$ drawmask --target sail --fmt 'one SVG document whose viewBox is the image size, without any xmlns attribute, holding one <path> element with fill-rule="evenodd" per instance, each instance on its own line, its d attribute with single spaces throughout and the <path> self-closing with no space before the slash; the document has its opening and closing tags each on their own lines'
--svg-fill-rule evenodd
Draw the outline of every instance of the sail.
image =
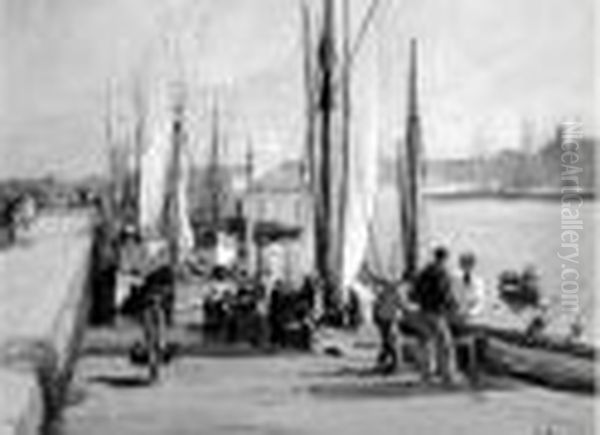
<svg viewBox="0 0 600 435">
<path fill-rule="evenodd" d="M 139 225 L 143 235 L 150 238 L 163 236 L 165 229 L 164 213 L 167 196 L 169 192 L 169 176 L 172 155 L 171 132 L 172 115 L 169 109 L 167 94 L 166 89 L 158 89 L 150 96 L 145 135 L 144 148 L 141 152 L 140 165 L 139 220 Z"/>
<path fill-rule="evenodd" d="M 379 126 L 378 41 L 374 34 L 363 40 L 359 54 L 349 52 L 348 29 L 346 28 L 344 40 L 344 57 L 349 67 L 342 85 L 341 136 L 344 143 L 341 164 L 342 181 L 341 202 L 343 215 L 341 219 L 343 231 L 341 253 L 341 286 L 346 290 L 351 286 L 356 288 L 356 282 L 368 253 L 377 194 L 379 187 L 378 183 L 379 173 Z M 347 4 L 343 9 L 345 26 L 349 20 L 349 12 Z M 351 59 L 352 55 L 357 55 L 357 59 Z M 375 25 L 372 31 L 378 31 Z"/>
<path fill-rule="evenodd" d="M 166 200 L 165 223 L 168 227 L 167 237 L 171 247 L 171 258 L 172 264 L 182 264 L 189 255 L 193 247 L 193 234 L 189 218 L 188 199 L 189 161 L 184 154 L 186 142 L 186 134 L 184 126 L 184 94 L 181 92 L 177 94 L 172 114 L 171 138 L 171 145 L 170 168 L 168 182 L 169 186 Z"/>
<path fill-rule="evenodd" d="M 333 280 L 339 290 L 342 301 L 347 300 L 349 288 L 357 289 L 357 282 L 364 262 L 369 260 L 372 244 L 374 210 L 378 189 L 379 143 L 379 113 L 378 54 L 379 42 L 377 37 L 364 37 L 368 30 L 377 31 L 377 26 L 373 21 L 376 4 L 365 12 L 357 39 L 351 38 L 350 4 L 346 2 L 341 3 L 343 39 L 340 45 L 336 40 L 334 24 L 338 22 L 334 0 L 323 0 L 321 32 L 316 45 L 317 92 L 313 111 L 316 111 L 318 137 L 307 136 L 308 146 L 313 139 L 319 146 L 306 147 L 314 152 L 307 152 L 316 169 L 312 174 L 315 254 L 316 268 L 322 277 Z M 312 93 L 307 85 L 309 104 Z M 308 115 L 309 127 L 312 113 L 309 109 Z M 337 52 L 341 45 L 341 57 Z M 309 44 L 305 40 L 305 51 Z"/>
<path fill-rule="evenodd" d="M 176 181 L 177 208 L 175 217 L 177 220 L 176 226 L 177 232 L 176 236 L 177 250 L 180 262 L 190 254 L 194 246 L 194 239 L 192 227 L 190 220 L 188 197 L 188 192 L 190 168 L 190 164 L 182 162 L 181 168 L 178 179 Z"/>
<path fill-rule="evenodd" d="M 420 183 L 424 175 L 421 161 L 422 143 L 420 120 L 418 105 L 417 68 L 417 44 L 415 40 L 410 41 L 410 52 L 408 98 L 406 133 L 404 140 L 396 141 L 395 165 L 387 168 L 387 177 L 391 182 L 390 186 L 378 192 L 376 211 L 372 224 L 372 236 L 370 242 L 370 256 L 369 267 L 379 276 L 389 280 L 398 280 L 406 273 L 413 276 L 418 267 L 420 202 Z"/>
<path fill-rule="evenodd" d="M 355 104 L 352 119 L 355 133 L 348 149 L 349 164 L 347 178 L 347 195 L 344 220 L 346 229 L 343 241 L 342 286 L 346 288 L 355 281 L 359 273 L 367 252 L 378 189 L 378 170 L 379 154 L 377 112 L 377 106 L 373 91 L 363 86 L 355 100 L 361 104 Z"/>
</svg>

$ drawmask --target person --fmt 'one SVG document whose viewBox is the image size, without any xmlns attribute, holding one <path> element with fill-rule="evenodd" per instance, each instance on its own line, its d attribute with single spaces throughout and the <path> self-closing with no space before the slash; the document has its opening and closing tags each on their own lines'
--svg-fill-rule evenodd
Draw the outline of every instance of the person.
<svg viewBox="0 0 600 435">
<path fill-rule="evenodd" d="M 131 225 L 125 225 L 120 234 L 119 249 L 118 268 L 116 282 L 116 289 L 114 297 L 116 306 L 121 308 L 122 314 L 133 314 L 139 311 L 139 306 L 141 303 L 142 286 L 146 267 L 148 262 L 147 253 L 142 240 L 141 236 L 135 227 Z"/>
<path fill-rule="evenodd" d="M 115 290 L 118 286 L 119 254 L 119 244 L 118 235 L 115 226 L 108 220 L 100 203 L 96 202 L 96 209 L 95 218 L 93 226 L 92 264 L 90 273 L 91 281 L 91 304 L 89 312 L 89 319 L 92 324 L 98 326 L 112 323 L 117 313 L 115 299 Z"/>
<path fill-rule="evenodd" d="M 148 348 L 155 341 L 157 345 L 160 354 L 166 350 L 166 344 L 165 331 L 168 324 L 168 317 L 169 313 L 166 305 L 172 285 L 171 275 L 169 266 L 163 265 L 152 271 L 145 277 L 141 289 L 142 300 L 141 311 L 142 326 L 145 338 L 145 343 Z"/>
<path fill-rule="evenodd" d="M 21 228 L 25 230 L 29 229 L 35 218 L 37 212 L 35 199 L 30 195 L 24 192 L 16 201 L 14 209 L 14 214 L 13 219 L 16 226 Z"/>
<path fill-rule="evenodd" d="M 477 382 L 479 373 L 478 362 L 482 356 L 481 352 L 486 340 L 484 335 L 467 327 L 483 315 L 485 304 L 485 288 L 483 279 L 475 273 L 476 257 L 472 252 L 465 252 L 459 255 L 458 268 L 452 275 L 452 293 L 456 303 L 456 311 L 451 317 L 450 324 L 452 332 L 463 343 L 457 349 L 457 363 L 460 368 L 465 370 L 472 382 Z"/>
<path fill-rule="evenodd" d="M 219 296 L 214 288 L 210 288 L 206 296 L 203 301 L 203 310 L 204 320 L 203 325 L 204 335 L 207 341 L 216 341 L 219 335 L 219 329 L 222 322 L 222 316 L 220 311 Z"/>
<path fill-rule="evenodd" d="M 283 282 L 279 280 L 276 280 L 270 293 L 268 309 L 268 320 L 270 335 L 270 341 L 272 346 L 276 347 L 285 346 L 286 342 L 285 338 L 284 311 L 285 310 L 284 297 Z"/>
<path fill-rule="evenodd" d="M 449 384 L 454 383 L 458 380 L 456 354 L 453 337 L 449 324 L 449 319 L 456 308 L 456 303 L 452 296 L 451 287 L 451 279 L 446 266 L 449 254 L 446 248 L 440 247 L 434 249 L 433 260 L 417 275 L 412 297 L 419 307 L 421 316 L 428 328 L 429 332 L 426 342 L 427 362 L 425 373 L 426 378 L 432 378 L 438 375 L 442 377 L 443 382 Z"/>
<path fill-rule="evenodd" d="M 485 304 L 485 289 L 483 279 L 476 274 L 474 270 L 476 265 L 476 256 L 471 252 L 466 252 L 459 255 L 458 266 L 458 270 L 452 275 L 452 293 L 457 305 L 457 314 L 460 322 L 468 322 L 476 318 L 482 314 Z"/>
<path fill-rule="evenodd" d="M 269 340 L 270 333 L 269 328 L 269 297 L 266 286 L 261 281 L 256 282 L 254 287 L 255 299 L 256 333 L 254 337 L 254 346 L 261 348 L 265 348 Z"/>
<path fill-rule="evenodd" d="M 524 305 L 532 307 L 539 307 L 541 301 L 540 288 L 541 275 L 538 269 L 533 265 L 527 265 L 522 273 L 520 283 L 520 292 L 522 299 Z"/>
<path fill-rule="evenodd" d="M 235 291 L 231 288 L 226 288 L 222 294 L 220 302 L 223 322 L 221 326 L 221 330 L 220 334 L 224 341 L 229 344 L 234 343 L 237 339 L 237 335 L 235 319 L 236 300 Z"/>
<path fill-rule="evenodd" d="M 173 268 L 170 264 L 166 263 L 159 266 L 150 273 L 146 278 L 148 285 L 156 289 L 160 295 L 161 304 L 166 324 L 166 326 L 172 326 L 174 321 L 175 285 L 175 274 Z"/>
<path fill-rule="evenodd" d="M 402 307 L 402 301 L 395 283 L 381 282 L 378 284 L 379 290 L 373 306 L 373 315 L 374 321 L 380 336 L 380 349 L 377 358 L 377 366 L 385 373 L 392 373 L 397 369 L 398 363 L 397 341 L 398 337 L 397 324 L 399 316 L 399 312 Z"/>
<path fill-rule="evenodd" d="M 347 314 L 347 323 L 349 328 L 356 330 L 360 327 L 363 322 L 361 307 L 361 302 L 358 293 L 355 288 L 351 287 L 348 291 Z"/>
<path fill-rule="evenodd" d="M 170 359 L 171 350 L 167 343 L 166 334 L 170 312 L 171 295 L 173 295 L 174 273 L 169 263 L 168 251 L 162 242 L 150 241 L 144 243 L 137 232 L 129 232 L 133 242 L 132 247 L 137 246 L 141 253 L 133 248 L 131 252 L 132 256 L 126 261 L 122 261 L 121 265 L 127 268 L 129 272 L 139 276 L 139 281 L 132 285 L 131 292 L 124 301 L 121 311 L 132 316 L 140 324 L 142 335 L 142 341 L 135 344 L 130 355 L 134 361 L 138 357 L 149 365 L 151 380 L 156 380 L 158 376 L 159 366 Z"/>
<path fill-rule="evenodd" d="M 36 205 L 34 199 L 27 194 L 21 194 L 8 203 L 4 210 L 2 220 L 3 220 L 3 224 L 7 229 L 8 243 L 11 244 L 17 241 L 17 237 L 20 230 L 28 230 L 35 217 L 36 211 Z"/>
</svg>

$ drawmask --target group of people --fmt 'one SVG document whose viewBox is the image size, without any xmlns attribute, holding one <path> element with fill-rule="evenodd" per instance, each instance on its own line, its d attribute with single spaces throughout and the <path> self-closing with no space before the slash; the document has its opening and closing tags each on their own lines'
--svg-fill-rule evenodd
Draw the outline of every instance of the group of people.
<svg viewBox="0 0 600 435">
<path fill-rule="evenodd" d="M 310 348 L 310 343 L 314 297 L 312 287 L 306 283 L 300 289 L 292 289 L 279 279 L 270 284 L 260 280 L 250 279 L 244 275 L 235 279 L 227 279 L 222 269 L 216 269 L 211 280 L 209 292 L 203 302 L 204 326 L 207 337 L 223 342 L 248 342 L 254 346 L 262 348 L 269 347 L 285 347 Z"/>
<path fill-rule="evenodd" d="M 426 379 L 439 378 L 451 384 L 459 378 L 455 337 L 463 325 L 482 311 L 485 295 L 483 281 L 475 272 L 476 258 L 471 252 L 459 255 L 457 271 L 449 270 L 449 251 L 441 246 L 433 251 L 433 259 L 421 270 L 399 282 L 391 282 L 369 274 L 377 289 L 373 309 L 373 318 L 380 335 L 381 345 L 377 360 L 378 367 L 386 372 L 393 372 L 399 363 L 398 340 L 400 331 L 416 336 L 424 350 L 420 365 Z M 221 268 L 216 268 L 209 280 L 209 290 L 202 303 L 204 328 L 207 338 L 230 343 L 244 341 L 258 347 L 281 347 L 310 348 L 312 333 L 319 322 L 327 317 L 325 306 L 319 307 L 319 299 L 328 292 L 319 291 L 319 283 L 308 276 L 299 288 L 292 289 L 282 281 L 250 278 L 247 274 L 232 274 Z M 141 244 L 136 234 L 125 233 L 122 245 L 124 251 L 131 251 L 122 257 L 121 267 L 129 270 L 130 274 L 145 277 L 129 287 L 133 289 L 125 300 L 121 298 L 121 305 L 126 309 L 143 312 L 144 301 L 149 300 L 149 295 L 160 293 L 164 302 L 167 323 L 172 320 L 173 295 L 168 292 L 173 290 L 174 275 L 168 266 L 152 268 L 151 274 L 138 270 L 140 264 L 147 263 L 146 259 L 139 257 L 144 250 L 137 249 Z M 355 301 L 355 316 L 346 316 L 358 322 L 359 302 Z"/>
<path fill-rule="evenodd" d="M 460 332 L 464 324 L 481 313 L 484 305 L 485 293 L 483 281 L 475 272 L 476 259 L 473 253 L 460 254 L 457 272 L 450 271 L 448 266 L 449 252 L 445 247 L 437 247 L 433 253 L 433 259 L 413 277 L 406 277 L 399 283 L 394 283 L 372 276 L 379 289 L 374 305 L 373 316 L 381 338 L 381 346 L 377 360 L 378 365 L 384 372 L 391 372 L 396 369 L 398 362 L 398 333 L 402 331 L 416 336 L 425 352 L 420 364 L 424 377 L 428 379 L 440 378 L 447 383 L 456 383 L 460 377 L 457 365 L 457 355 L 454 335 Z"/>
<path fill-rule="evenodd" d="M 175 272 L 171 264 L 167 245 L 160 242 L 153 243 L 149 242 L 143 243 L 141 236 L 134 228 L 126 227 L 120 236 L 119 271 L 116 286 L 115 304 L 119 312 L 142 320 L 148 308 L 155 300 L 159 300 L 163 310 L 165 324 L 171 325 L 173 320 L 175 296 L 174 292 Z"/>
</svg>

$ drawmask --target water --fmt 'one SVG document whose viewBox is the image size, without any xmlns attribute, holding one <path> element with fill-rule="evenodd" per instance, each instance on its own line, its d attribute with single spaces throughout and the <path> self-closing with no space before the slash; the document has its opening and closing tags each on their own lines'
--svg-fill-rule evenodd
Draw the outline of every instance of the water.
<svg viewBox="0 0 600 435">
<path fill-rule="evenodd" d="M 478 258 L 478 272 L 485 279 L 488 290 L 495 290 L 499 273 L 507 269 L 521 270 L 528 264 L 534 265 L 541 271 L 543 291 L 553 307 L 554 326 L 562 331 L 573 319 L 573 314 L 560 309 L 561 285 L 561 265 L 565 262 L 558 258 L 557 253 L 560 249 L 562 231 L 560 223 L 561 204 L 559 200 L 545 200 L 523 199 L 516 200 L 496 199 L 425 199 L 422 227 L 422 256 L 427 256 L 429 248 L 441 242 L 449 247 L 453 256 L 452 261 L 456 263 L 456 257 L 461 251 L 469 250 L 475 252 Z M 593 327 L 594 296 L 593 227 L 599 218 L 600 204 L 596 201 L 589 200 L 581 207 L 581 215 L 584 221 L 584 230 L 580 232 L 578 264 L 569 265 L 578 270 L 580 312 L 586 322 L 586 339 L 600 342 L 600 329 Z M 378 226 L 384 229 L 381 241 L 388 239 L 397 221 L 396 202 L 388 191 L 381 195 L 379 205 L 380 215 Z M 394 260 L 398 254 L 386 250 L 382 244 L 380 257 Z"/>
</svg>

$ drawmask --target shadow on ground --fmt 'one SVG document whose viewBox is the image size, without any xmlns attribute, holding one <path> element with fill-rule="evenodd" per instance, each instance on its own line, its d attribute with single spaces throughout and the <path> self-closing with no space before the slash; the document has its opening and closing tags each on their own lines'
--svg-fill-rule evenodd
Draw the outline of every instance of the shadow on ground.
<svg viewBox="0 0 600 435">
<path fill-rule="evenodd" d="M 110 387 L 127 389 L 128 388 L 137 388 L 148 387 L 152 385 L 152 383 L 148 377 L 139 375 L 118 375 L 120 376 L 112 375 L 100 375 L 98 376 L 90 377 L 87 382 L 93 383 L 97 383 L 106 385 Z"/>
<path fill-rule="evenodd" d="M 494 391 L 512 391 L 519 388 L 519 384 L 509 378 L 490 376 L 481 376 L 475 384 L 465 380 L 456 385 L 447 386 L 439 382 L 425 382 L 415 373 L 408 373 L 396 375 L 386 375 L 372 367 L 356 367 L 346 366 L 335 370 L 316 373 L 311 373 L 309 377 L 318 377 L 323 381 L 314 381 L 309 384 L 308 391 L 315 396 L 326 398 L 355 398 L 359 399 L 373 397 L 416 397 L 445 394 L 478 394 Z"/>
</svg>

